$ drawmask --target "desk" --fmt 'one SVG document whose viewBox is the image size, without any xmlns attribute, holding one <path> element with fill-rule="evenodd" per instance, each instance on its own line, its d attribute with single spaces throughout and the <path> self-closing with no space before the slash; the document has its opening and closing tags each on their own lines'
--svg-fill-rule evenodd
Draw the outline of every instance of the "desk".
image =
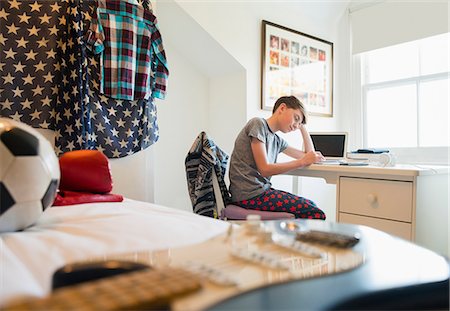
<svg viewBox="0 0 450 311">
<path fill-rule="evenodd" d="M 375 229 L 363 226 L 306 220 L 296 220 L 302 228 L 307 229 L 313 221 L 316 229 L 319 224 L 324 230 L 348 233 L 358 232 L 361 236 L 360 242 L 353 249 L 366 255 L 366 260 L 364 264 L 356 269 L 338 274 L 274 285 L 245 293 L 220 303 L 209 309 L 210 311 L 229 310 L 327 310 L 332 309 L 338 304 L 361 295 L 377 294 L 381 291 L 389 290 L 390 295 L 386 295 L 370 304 L 373 309 L 388 310 L 401 309 L 419 309 L 433 301 L 437 301 L 434 295 L 438 293 L 441 303 L 447 304 L 447 308 L 441 306 L 433 309 L 447 309 L 449 296 L 449 264 L 448 260 L 431 251 L 404 240 L 392 236 Z M 401 304 L 396 307 L 387 299 L 389 296 Z M 344 310 L 352 309 L 347 306 Z M 278 221 L 272 223 L 276 225 Z"/>
<path fill-rule="evenodd" d="M 449 181 L 449 166 L 398 165 L 394 167 L 323 165 L 316 164 L 305 168 L 289 171 L 287 175 L 325 178 L 327 183 L 336 184 L 336 221 L 347 223 L 367 225 L 414 242 L 440 253 L 449 256 L 449 239 L 448 235 L 449 225 L 449 199 L 448 195 Z M 296 184 L 294 178 L 294 189 Z"/>
</svg>

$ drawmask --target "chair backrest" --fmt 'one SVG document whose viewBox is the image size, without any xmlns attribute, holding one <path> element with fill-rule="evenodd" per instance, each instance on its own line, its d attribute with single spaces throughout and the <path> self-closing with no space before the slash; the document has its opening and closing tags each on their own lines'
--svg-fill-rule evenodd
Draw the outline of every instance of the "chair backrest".
<svg viewBox="0 0 450 311">
<path fill-rule="evenodd" d="M 220 187 L 218 181 L 215 171 L 213 169 L 212 179 L 213 183 L 213 187 L 215 200 L 216 207 L 219 217 L 219 218 L 223 219 L 222 214 L 223 216 L 223 210 L 225 209 L 226 205 L 224 201 Z"/>
<path fill-rule="evenodd" d="M 206 133 L 202 132 L 197 138 L 191 148 L 186 159 L 186 168 L 189 190 L 194 209 L 194 212 L 207 216 L 216 218 L 234 220 L 246 220 L 248 215 L 259 215 L 264 220 L 295 218 L 293 214 L 282 212 L 260 211 L 247 209 L 234 205 L 230 204 L 231 199 L 225 180 L 226 171 L 228 166 L 228 154 L 215 145 L 213 141 L 207 137 Z M 201 159 L 203 157 L 208 160 L 219 161 L 207 166 L 211 171 L 212 181 L 204 180 L 205 184 L 202 190 L 202 196 L 196 196 L 194 183 L 197 181 L 198 166 L 203 165 Z M 215 157 L 211 157 L 213 152 Z M 210 161 L 202 161 L 205 163 Z M 219 178 L 216 174 L 220 174 Z"/>
<path fill-rule="evenodd" d="M 216 199 L 221 197 L 227 204 L 229 196 L 228 190 L 224 180 L 226 168 L 228 163 L 228 154 L 215 145 L 215 143 L 209 138 L 205 132 L 201 132 L 197 137 L 187 155 L 185 161 L 186 173 L 188 189 L 194 212 L 201 215 L 216 218 L 220 218 L 216 206 Z M 220 195 L 215 195 L 213 187 L 213 177 L 216 173 L 216 180 L 219 187 L 224 193 Z"/>
</svg>

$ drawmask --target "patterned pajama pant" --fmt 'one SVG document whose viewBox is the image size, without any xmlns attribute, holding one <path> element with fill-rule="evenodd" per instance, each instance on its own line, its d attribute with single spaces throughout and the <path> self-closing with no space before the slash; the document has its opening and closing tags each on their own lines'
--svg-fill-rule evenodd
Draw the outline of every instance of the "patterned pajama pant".
<svg viewBox="0 0 450 311">
<path fill-rule="evenodd" d="M 309 200 L 284 191 L 278 190 L 271 188 L 259 196 L 251 199 L 233 203 L 244 208 L 264 211 L 283 212 L 287 212 L 295 215 L 295 218 L 320 219 L 325 220 L 326 216 L 324 212 L 315 205 L 315 203 Z"/>
</svg>

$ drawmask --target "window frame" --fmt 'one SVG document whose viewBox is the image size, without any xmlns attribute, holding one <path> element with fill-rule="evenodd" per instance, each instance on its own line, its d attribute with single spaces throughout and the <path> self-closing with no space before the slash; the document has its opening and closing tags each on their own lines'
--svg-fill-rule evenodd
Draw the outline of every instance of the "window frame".
<svg viewBox="0 0 450 311">
<path fill-rule="evenodd" d="M 368 141 L 367 94 L 370 90 L 407 85 L 415 85 L 416 89 L 416 107 L 419 116 L 420 102 L 420 83 L 446 79 L 450 86 L 450 72 L 446 72 L 423 75 L 412 77 L 373 83 L 366 83 L 368 74 L 366 56 L 365 54 L 354 55 L 353 67 L 354 65 L 354 73 L 360 73 L 353 80 L 354 84 L 360 88 L 355 88 L 355 96 L 360 98 L 361 130 L 362 134 L 360 139 L 364 148 L 369 148 Z M 420 147 L 420 130 L 421 126 L 420 118 L 416 119 L 417 126 L 416 141 L 418 147 L 391 147 L 387 148 L 397 157 L 399 163 L 431 164 L 442 165 L 450 165 L 450 144 L 447 146 L 425 147 Z"/>
</svg>

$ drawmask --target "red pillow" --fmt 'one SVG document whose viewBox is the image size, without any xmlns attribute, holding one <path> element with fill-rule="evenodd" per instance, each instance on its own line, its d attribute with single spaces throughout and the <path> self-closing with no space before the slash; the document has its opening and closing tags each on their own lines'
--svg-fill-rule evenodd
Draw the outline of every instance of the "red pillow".
<svg viewBox="0 0 450 311">
<path fill-rule="evenodd" d="M 111 191 L 113 186 L 108 159 L 104 154 L 96 150 L 79 150 L 68 152 L 62 155 L 59 160 L 61 175 L 59 190 L 75 191 L 95 193 L 107 193 Z"/>
<path fill-rule="evenodd" d="M 87 203 L 110 202 L 123 202 L 123 196 L 115 194 L 107 193 L 109 194 L 98 194 L 81 192 L 63 191 L 59 191 L 52 206 L 62 206 L 80 204 Z"/>
</svg>

